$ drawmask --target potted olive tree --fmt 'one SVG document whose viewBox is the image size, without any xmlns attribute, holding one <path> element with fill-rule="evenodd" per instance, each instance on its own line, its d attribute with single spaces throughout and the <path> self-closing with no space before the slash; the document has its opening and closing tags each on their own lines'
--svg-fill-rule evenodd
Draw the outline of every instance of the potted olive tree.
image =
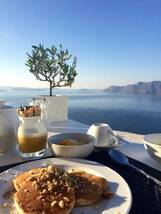
<svg viewBox="0 0 161 214">
<path fill-rule="evenodd" d="M 49 96 L 43 96 L 47 101 L 47 119 L 50 121 L 55 121 L 66 120 L 67 118 L 67 97 L 63 96 L 59 96 L 53 95 L 53 88 L 67 87 L 71 87 L 77 75 L 76 68 L 77 60 L 75 56 L 72 60 L 72 55 L 70 54 L 69 53 L 67 49 L 64 50 L 61 44 L 58 50 L 54 45 L 50 48 L 45 48 L 44 45 L 40 44 L 39 46 L 32 46 L 32 52 L 31 54 L 27 53 L 28 58 L 27 59 L 26 64 L 29 68 L 29 71 L 35 76 L 37 80 L 48 82 L 49 86 Z"/>
</svg>

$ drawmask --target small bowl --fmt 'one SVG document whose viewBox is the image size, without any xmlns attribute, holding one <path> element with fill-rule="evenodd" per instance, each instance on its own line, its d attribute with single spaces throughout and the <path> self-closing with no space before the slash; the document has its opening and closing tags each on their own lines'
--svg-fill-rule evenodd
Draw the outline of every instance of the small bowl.
<svg viewBox="0 0 161 214">
<path fill-rule="evenodd" d="M 143 139 L 144 139 L 144 146 L 147 151 L 152 158 L 157 161 L 161 162 L 161 133 L 157 133 L 159 134 L 151 134 L 145 135 Z"/>
<path fill-rule="evenodd" d="M 86 157 L 90 154 L 91 154 L 94 148 L 95 140 L 96 139 L 92 136 L 88 134 L 82 133 L 64 133 L 60 134 L 57 134 L 53 136 L 51 136 L 48 140 L 48 144 L 51 151 L 55 156 L 62 157 L 78 158 L 82 158 Z M 79 143 L 77 144 L 76 142 L 75 145 L 60 145 L 61 142 L 68 139 L 73 140 L 77 142 Z"/>
</svg>

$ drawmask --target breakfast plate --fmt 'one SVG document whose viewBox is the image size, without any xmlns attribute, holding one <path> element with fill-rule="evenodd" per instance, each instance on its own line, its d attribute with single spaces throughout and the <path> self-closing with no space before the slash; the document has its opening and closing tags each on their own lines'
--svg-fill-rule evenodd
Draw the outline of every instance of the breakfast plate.
<svg viewBox="0 0 161 214">
<path fill-rule="evenodd" d="M 11 195 L 7 197 L 6 196 L 9 190 L 13 189 L 12 182 L 13 178 L 14 180 L 15 175 L 21 172 L 37 167 L 42 167 L 50 165 L 54 165 L 58 167 L 62 168 L 69 172 L 73 170 L 80 171 L 84 171 L 92 174 L 97 176 L 104 177 L 108 182 L 111 190 L 114 194 L 111 199 L 104 199 L 97 203 L 93 205 L 87 206 L 76 207 L 72 210 L 72 214 L 83 214 L 81 213 L 88 214 L 113 214 L 117 213 L 122 214 L 128 214 L 130 210 L 132 202 L 132 197 L 130 189 L 128 185 L 122 177 L 112 169 L 100 164 L 96 162 L 88 161 L 81 159 L 69 159 L 51 158 L 47 158 L 49 159 L 44 159 L 30 162 L 17 166 L 6 171 L 0 174 L 0 190 L 1 188 L 0 195 L 0 213 L 7 214 L 11 213 L 13 214 L 17 214 L 15 206 Z"/>
</svg>

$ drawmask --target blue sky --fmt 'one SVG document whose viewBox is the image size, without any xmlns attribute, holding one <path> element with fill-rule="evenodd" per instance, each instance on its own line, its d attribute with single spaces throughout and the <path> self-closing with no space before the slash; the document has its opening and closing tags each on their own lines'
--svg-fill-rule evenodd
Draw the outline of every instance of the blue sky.
<svg viewBox="0 0 161 214">
<path fill-rule="evenodd" d="M 78 74 L 77 78 L 73 86 L 75 88 L 105 88 L 111 85 L 122 85 L 139 81 L 161 80 L 161 0 L 11 0 L 0 0 L 0 86 L 8 85 L 17 86 L 40 87 L 46 87 L 46 83 L 36 81 L 34 76 L 30 74 L 25 64 L 27 57 L 25 52 L 30 52 L 32 45 L 36 45 L 42 43 L 47 46 L 62 44 L 64 48 L 68 48 L 71 53 L 78 58 L 78 64 L 77 68 Z"/>
</svg>

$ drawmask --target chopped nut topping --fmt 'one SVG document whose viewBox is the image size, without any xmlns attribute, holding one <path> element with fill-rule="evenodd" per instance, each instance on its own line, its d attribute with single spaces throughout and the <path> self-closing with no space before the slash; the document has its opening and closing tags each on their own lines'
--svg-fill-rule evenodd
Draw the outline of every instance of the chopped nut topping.
<svg viewBox="0 0 161 214">
<path fill-rule="evenodd" d="M 55 205 L 57 202 L 58 201 L 53 201 L 51 204 L 52 207 L 55 206 Z"/>
<path fill-rule="evenodd" d="M 37 196 L 37 201 L 36 203 L 41 205 L 42 204 L 44 208 L 49 207 L 54 210 L 57 209 L 62 209 L 66 207 L 67 208 L 72 200 L 72 196 L 70 199 L 70 195 L 75 193 L 74 192 L 73 190 L 71 194 L 69 194 L 74 186 L 73 182 L 74 178 L 72 181 L 70 174 L 66 173 L 65 172 L 65 171 L 50 165 L 47 167 L 45 167 L 39 170 L 39 169 L 31 172 L 26 180 L 29 181 L 29 186 L 27 185 L 22 189 L 23 193 L 30 192 L 26 194 L 27 196 L 31 194 L 30 191 L 30 185 L 32 186 L 33 194 L 35 190 L 35 192 Z M 30 205 L 30 207 L 32 203 L 35 203 L 31 201 Z M 21 206 L 21 202 L 20 201 L 19 206 Z M 42 214 L 42 211 L 40 211 L 41 213 Z M 26 207 L 28 206 L 27 204 Z"/>
<path fill-rule="evenodd" d="M 43 196 L 41 195 L 36 198 L 39 200 L 43 199 Z"/>
<path fill-rule="evenodd" d="M 37 182 L 35 181 L 33 181 L 32 186 L 36 186 L 37 184 Z"/>
<path fill-rule="evenodd" d="M 67 192 L 70 192 L 71 190 L 70 186 L 69 188 L 68 186 Z"/>
<path fill-rule="evenodd" d="M 46 193 L 48 191 L 45 189 L 43 189 L 42 193 Z"/>
<path fill-rule="evenodd" d="M 66 201 L 69 201 L 69 198 L 68 197 L 64 197 L 62 198 Z"/>
<path fill-rule="evenodd" d="M 35 179 L 35 177 L 33 176 L 31 176 L 27 178 L 26 181 L 34 181 Z"/>
<path fill-rule="evenodd" d="M 62 199 L 59 203 L 59 206 L 62 208 L 64 208 L 64 201 Z"/>
<path fill-rule="evenodd" d="M 55 181 L 54 184 L 55 186 L 59 183 Z"/>
<path fill-rule="evenodd" d="M 49 181 L 47 181 L 47 185 L 50 185 L 52 183 Z"/>
<path fill-rule="evenodd" d="M 48 166 L 48 170 L 50 170 L 54 168 L 52 167 L 54 166 L 50 165 Z"/>
</svg>

